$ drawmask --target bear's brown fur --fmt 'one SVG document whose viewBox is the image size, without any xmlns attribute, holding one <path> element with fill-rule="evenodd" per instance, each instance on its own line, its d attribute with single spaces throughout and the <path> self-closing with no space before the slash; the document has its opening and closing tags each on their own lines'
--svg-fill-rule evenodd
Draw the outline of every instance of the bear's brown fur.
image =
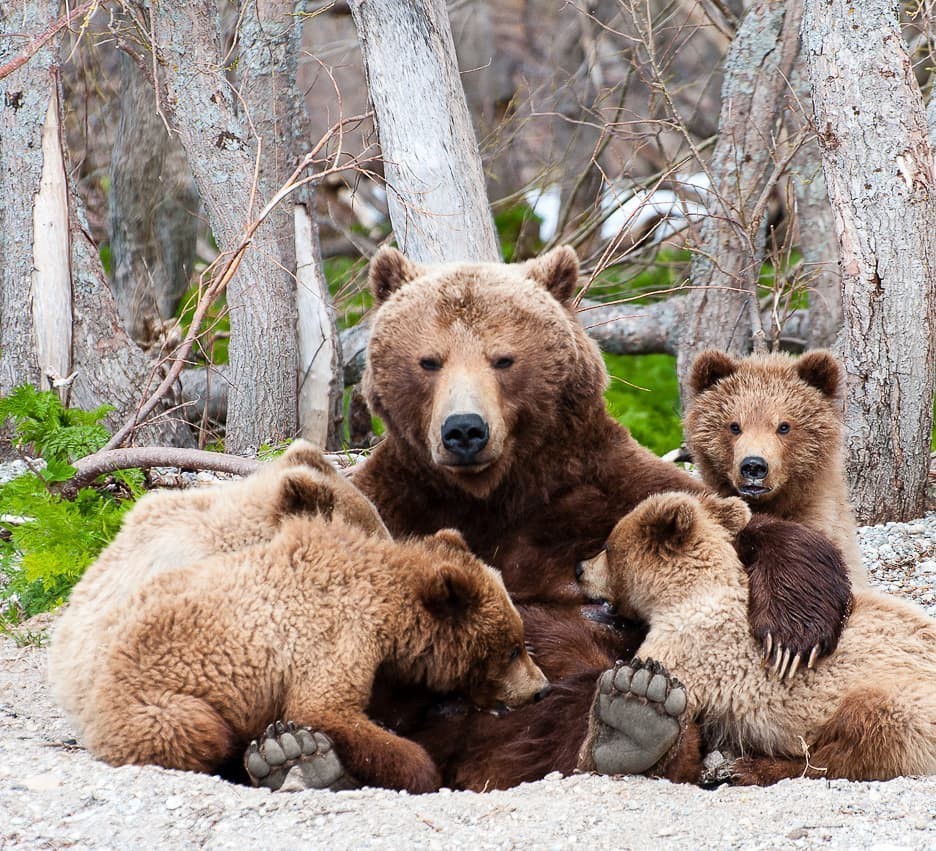
<svg viewBox="0 0 936 851">
<path fill-rule="evenodd" d="M 345 770 L 361 783 L 424 792 L 437 789 L 441 781 L 434 763 L 422 748 L 377 726 L 364 714 L 377 669 L 391 670 L 394 679 L 442 691 L 462 691 L 481 707 L 520 705 L 535 696 L 548 682 L 524 649 L 523 625 L 497 573 L 472 556 L 459 533 L 444 529 L 431 538 L 398 543 L 365 533 L 338 517 L 331 521 L 302 515 L 284 520 L 273 540 L 160 574 L 130 598 L 111 630 L 111 640 L 99 658 L 100 669 L 90 691 L 84 739 L 93 754 L 113 764 L 156 764 L 175 769 L 212 771 L 238 753 L 268 724 L 282 717 L 329 735 Z"/>
<path fill-rule="evenodd" d="M 762 651 L 750 634 L 747 616 L 748 592 L 746 574 L 732 543 L 750 515 L 739 499 L 734 510 L 713 512 L 711 505 L 687 494 L 663 494 L 648 499 L 615 526 L 603 555 L 585 563 L 581 581 L 588 593 L 628 601 L 650 626 L 638 655 L 656 660 L 688 687 L 690 718 L 703 719 L 714 743 L 726 742 L 731 748 L 770 756 L 742 759 L 737 768 L 741 782 L 768 782 L 801 775 L 880 781 L 904 774 L 936 774 L 936 622 L 915 605 L 868 590 L 855 592 L 854 607 L 834 654 L 802 678 L 764 673 Z M 786 536 L 798 535 L 799 556 L 808 560 L 829 543 L 801 526 L 774 520 L 785 527 Z"/>
<path fill-rule="evenodd" d="M 644 636 L 636 621 L 610 626 L 604 620 L 582 617 L 587 602 L 574 582 L 575 562 L 597 553 L 617 520 L 649 495 L 668 490 L 701 491 L 703 484 L 639 446 L 606 412 L 603 396 L 608 377 L 598 349 L 576 320 L 573 296 L 579 277 L 575 252 L 565 246 L 524 264 L 416 265 L 391 248 L 379 251 L 370 268 L 371 287 L 379 307 L 374 320 L 365 376 L 367 401 L 384 422 L 388 434 L 352 478 L 377 507 L 393 535 L 428 534 L 446 526 L 460 529 L 475 554 L 500 568 L 513 598 L 522 608 L 528 639 L 555 687 L 544 700 L 499 718 L 481 714 L 428 713 L 417 707 L 408 719 L 400 718 L 395 699 L 383 700 L 388 720 L 426 744 L 438 762 L 447 785 L 470 789 L 504 788 L 554 771 L 572 772 L 588 728 L 588 715 L 598 675 L 617 658 L 629 658 Z M 699 759 L 697 740 L 687 735 L 684 756 L 672 763 L 672 776 L 690 777 Z M 797 623 L 774 623 L 771 630 L 796 649 Z M 556 643 L 557 634 L 570 643 L 565 653 Z"/>
<path fill-rule="evenodd" d="M 350 482 L 343 478 L 309 442 L 295 441 L 283 455 L 248 478 L 198 489 L 153 492 L 140 499 L 124 520 L 120 532 L 76 585 L 53 634 L 49 655 L 49 674 L 55 697 L 80 729 L 88 722 L 88 693 L 114 620 L 134 592 L 161 573 L 217 554 L 237 551 L 272 538 L 286 516 L 307 512 L 328 518 L 338 515 L 369 533 L 390 538 L 373 505 Z"/>
<path fill-rule="evenodd" d="M 705 482 L 723 496 L 741 496 L 754 511 L 797 522 L 826 535 L 843 551 L 855 587 L 865 587 L 868 581 L 858 548 L 856 526 L 844 476 L 842 403 L 840 398 L 841 368 L 830 352 L 816 350 L 795 358 L 785 354 L 755 355 L 740 360 L 712 349 L 700 354 L 693 363 L 690 378 L 691 398 L 684 425 L 686 443 Z"/>
</svg>

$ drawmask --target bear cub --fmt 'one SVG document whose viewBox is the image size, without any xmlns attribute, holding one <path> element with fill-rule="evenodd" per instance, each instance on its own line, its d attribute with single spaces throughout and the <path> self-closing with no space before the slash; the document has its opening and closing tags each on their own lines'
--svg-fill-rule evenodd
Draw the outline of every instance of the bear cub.
<svg viewBox="0 0 936 851">
<path fill-rule="evenodd" d="M 753 511 L 802 524 L 828 537 L 843 553 L 853 586 L 867 587 L 867 577 L 858 548 L 856 527 L 843 470 L 843 418 L 840 391 L 843 382 L 841 367 L 830 353 L 818 349 L 795 358 L 784 354 L 754 355 L 740 360 L 713 349 L 701 353 L 693 363 L 689 380 L 691 397 L 684 424 L 686 444 L 706 484 L 723 496 L 741 496 Z"/>
<path fill-rule="evenodd" d="M 437 766 L 420 746 L 374 724 L 365 713 L 377 669 L 387 670 L 398 682 L 418 684 L 440 692 L 462 692 L 480 708 L 516 707 L 538 696 L 549 684 L 525 650 L 523 626 L 497 572 L 472 556 L 459 533 L 445 529 L 430 538 L 398 543 L 369 534 L 342 519 L 300 515 L 286 519 L 271 541 L 160 574 L 130 598 L 112 631 L 88 700 L 92 708 L 85 727 L 85 741 L 92 754 L 112 764 L 155 764 L 182 770 L 216 771 L 269 724 L 265 748 L 293 752 L 287 763 L 253 743 L 246 751 L 246 768 L 254 781 L 277 789 L 292 768 L 298 766 L 301 783 L 308 786 L 378 785 L 420 793 L 440 788 Z"/>
<path fill-rule="evenodd" d="M 807 776 L 879 781 L 902 775 L 936 775 L 936 622 L 915 605 L 869 590 L 855 591 L 852 611 L 835 650 L 823 664 L 797 678 L 764 671 L 763 653 L 750 632 L 747 615 L 748 584 L 746 570 L 734 547 L 736 536 L 741 553 L 752 558 L 769 542 L 773 520 L 764 518 L 748 533 L 749 508 L 739 499 L 698 498 L 681 492 L 652 496 L 617 523 L 602 554 L 580 565 L 580 583 L 588 595 L 627 602 L 650 626 L 638 656 L 657 660 L 636 693 L 671 692 L 670 674 L 685 686 L 687 718 L 704 721 L 712 744 L 766 755 L 738 760 L 734 767 L 737 782 L 764 784 L 790 777 Z M 789 550 L 790 557 L 812 562 L 819 551 L 832 560 L 841 556 L 823 538 L 797 524 L 785 523 L 781 535 L 799 535 L 798 547 Z M 634 699 L 627 691 L 637 674 L 620 665 L 610 683 L 600 684 L 609 702 Z"/>
</svg>

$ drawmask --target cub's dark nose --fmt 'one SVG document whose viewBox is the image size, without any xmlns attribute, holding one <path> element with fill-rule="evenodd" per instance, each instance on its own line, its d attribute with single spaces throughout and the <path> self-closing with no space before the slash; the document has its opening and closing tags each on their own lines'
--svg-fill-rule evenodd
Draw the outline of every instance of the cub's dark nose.
<svg viewBox="0 0 936 851">
<path fill-rule="evenodd" d="M 545 698 L 552 688 L 551 684 L 548 684 L 544 687 L 534 695 L 534 702 L 538 702 Z"/>
<path fill-rule="evenodd" d="M 583 562 L 577 562 L 575 566 L 575 575 L 577 580 L 581 579 L 585 571 L 585 566 Z"/>
<path fill-rule="evenodd" d="M 489 426 L 478 414 L 471 414 L 453 414 L 446 418 L 441 429 L 441 436 L 444 447 L 450 452 L 457 456 L 460 462 L 464 464 L 470 464 L 478 453 L 487 445 L 489 437 Z"/>
<path fill-rule="evenodd" d="M 740 472 L 743 478 L 748 479 L 762 479 L 766 477 L 769 469 L 766 460 L 761 457 L 755 456 L 748 456 L 742 460 L 740 467 Z"/>
</svg>

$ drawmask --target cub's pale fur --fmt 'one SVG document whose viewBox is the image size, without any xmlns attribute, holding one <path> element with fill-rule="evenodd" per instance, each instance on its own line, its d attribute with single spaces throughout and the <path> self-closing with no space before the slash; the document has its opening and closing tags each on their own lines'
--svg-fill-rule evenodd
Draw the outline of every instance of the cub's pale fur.
<svg viewBox="0 0 936 851">
<path fill-rule="evenodd" d="M 88 695 L 115 620 L 134 593 L 160 574 L 217 554 L 234 552 L 273 538 L 285 516 L 301 513 L 341 516 L 369 533 L 390 538 L 372 504 L 331 466 L 313 446 L 302 440 L 294 442 L 284 454 L 248 478 L 199 489 L 153 492 L 143 497 L 127 516 L 118 535 L 77 583 L 53 634 L 49 654 L 49 675 L 55 697 L 81 731 L 91 711 Z"/>
<path fill-rule="evenodd" d="M 803 775 L 872 780 L 905 775 L 936 774 L 936 622 L 915 605 L 869 590 L 856 591 L 852 613 L 835 652 L 813 670 L 785 679 L 766 673 L 762 650 L 748 632 L 748 580 L 732 541 L 748 520 L 747 510 L 738 499 L 704 502 L 685 494 L 664 494 L 649 498 L 618 523 L 609 538 L 606 553 L 584 564 L 583 587 L 592 595 L 625 601 L 649 624 L 649 632 L 637 655 L 657 660 L 688 687 L 690 715 L 706 723 L 717 739 L 773 759 L 752 759 L 741 782 L 766 782 Z"/>
</svg>

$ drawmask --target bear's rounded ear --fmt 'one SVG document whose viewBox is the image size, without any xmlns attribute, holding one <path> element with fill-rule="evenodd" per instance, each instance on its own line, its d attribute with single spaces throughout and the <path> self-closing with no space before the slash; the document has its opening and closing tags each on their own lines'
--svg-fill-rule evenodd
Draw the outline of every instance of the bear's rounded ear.
<svg viewBox="0 0 936 851">
<path fill-rule="evenodd" d="M 834 398 L 837 394 L 841 385 L 842 371 L 838 362 L 830 352 L 823 350 L 817 350 L 801 355 L 795 362 L 796 371 L 799 377 L 808 384 L 816 388 L 827 397 Z"/>
<path fill-rule="evenodd" d="M 477 606 L 480 598 L 479 580 L 476 576 L 472 576 L 462 564 L 443 563 L 427 572 L 419 597 L 427 611 L 436 618 L 448 620 L 458 620 L 466 615 Z"/>
<path fill-rule="evenodd" d="M 309 472 L 300 468 L 294 468 L 285 473 L 280 481 L 278 492 L 274 499 L 274 514 L 280 519 L 287 516 L 303 514 L 316 515 L 331 520 L 335 506 L 335 494 L 333 488 L 319 481 Z"/>
<path fill-rule="evenodd" d="M 322 452 L 314 444 L 300 438 L 293 441 L 280 458 L 281 466 L 288 467 L 294 467 L 307 466 L 326 474 L 338 473 L 335 469 L 325 458 Z"/>
<path fill-rule="evenodd" d="M 737 536 L 748 524 L 752 515 L 750 508 L 742 499 L 735 497 L 724 498 L 708 494 L 701 497 L 700 500 L 708 512 L 717 522 L 728 530 L 733 536 Z"/>
<path fill-rule="evenodd" d="M 718 381 L 731 375 L 738 369 L 738 362 L 728 354 L 714 349 L 702 351 L 696 358 L 691 366 L 690 381 L 690 389 L 693 395 L 697 395 L 715 385 Z"/>
<path fill-rule="evenodd" d="M 421 271 L 419 266 L 409 260 L 397 249 L 389 247 L 381 247 L 371 260 L 369 270 L 369 286 L 372 294 L 377 304 L 381 304 L 385 301 L 397 290 L 405 284 L 419 277 Z"/>
<path fill-rule="evenodd" d="M 578 257 L 572 246 L 558 246 L 540 257 L 526 262 L 523 267 L 524 274 L 545 288 L 562 304 L 567 304 L 571 299 L 578 284 L 580 271 Z"/>
<path fill-rule="evenodd" d="M 656 500 L 647 508 L 643 518 L 642 526 L 653 542 L 670 549 L 680 548 L 688 542 L 695 528 L 697 506 L 694 499 L 687 495 L 666 495 Z"/>
<path fill-rule="evenodd" d="M 433 535 L 433 538 L 440 541 L 453 548 L 463 550 L 470 553 L 471 551 L 467 543 L 462 535 L 458 530 L 450 528 L 446 528 L 438 531 Z"/>
</svg>

